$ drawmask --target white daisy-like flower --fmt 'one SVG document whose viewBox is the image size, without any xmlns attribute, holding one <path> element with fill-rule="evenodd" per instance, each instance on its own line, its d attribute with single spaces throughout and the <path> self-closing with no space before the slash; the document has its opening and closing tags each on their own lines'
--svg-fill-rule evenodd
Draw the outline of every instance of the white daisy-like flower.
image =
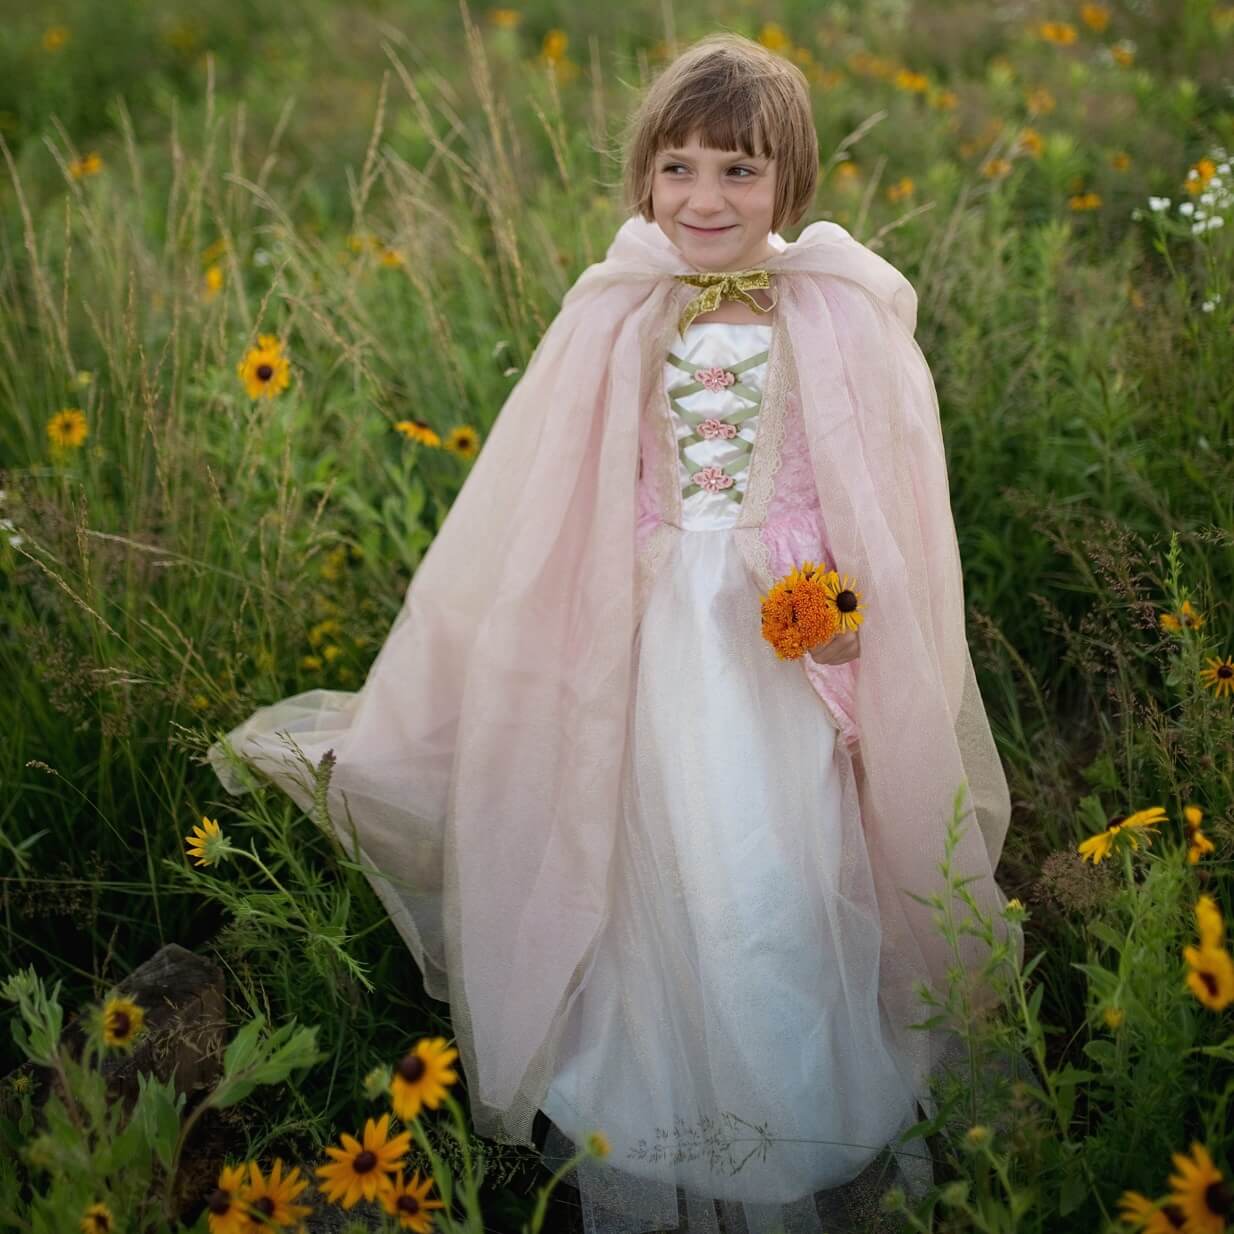
<svg viewBox="0 0 1234 1234">
<path fill-rule="evenodd" d="M 1182 202 L 1179 207 L 1179 213 L 1188 216 L 1194 213 L 1195 207 L 1193 202 Z"/>
<path fill-rule="evenodd" d="M 1155 212 L 1159 212 L 1169 209 L 1172 200 L 1168 197 L 1149 196 L 1148 201 L 1150 209 Z"/>
</svg>

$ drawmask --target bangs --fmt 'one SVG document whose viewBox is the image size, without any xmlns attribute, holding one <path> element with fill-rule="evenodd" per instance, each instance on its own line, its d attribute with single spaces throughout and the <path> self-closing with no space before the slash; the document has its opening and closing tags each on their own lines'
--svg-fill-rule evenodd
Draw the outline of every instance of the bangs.
<svg viewBox="0 0 1234 1234">
<path fill-rule="evenodd" d="M 776 158 L 779 143 L 768 139 L 776 129 L 762 113 L 756 98 L 741 99 L 744 106 L 733 106 L 733 99 L 719 91 L 708 91 L 701 95 L 680 97 L 671 101 L 651 142 L 657 151 L 670 147 L 680 147 L 696 136 L 703 147 L 723 151 L 739 151 L 749 157 Z"/>
</svg>

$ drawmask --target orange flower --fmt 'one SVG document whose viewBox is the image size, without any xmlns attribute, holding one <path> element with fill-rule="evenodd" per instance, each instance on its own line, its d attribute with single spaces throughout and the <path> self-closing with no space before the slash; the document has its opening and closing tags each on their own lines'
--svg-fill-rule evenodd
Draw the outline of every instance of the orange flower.
<svg viewBox="0 0 1234 1234">
<path fill-rule="evenodd" d="M 821 565 L 806 560 L 800 568 L 795 568 L 776 582 L 761 599 L 762 636 L 771 644 L 779 659 L 798 659 L 810 648 L 830 640 L 840 628 L 841 618 L 834 602 L 828 594 L 826 583 L 827 573 Z"/>
</svg>

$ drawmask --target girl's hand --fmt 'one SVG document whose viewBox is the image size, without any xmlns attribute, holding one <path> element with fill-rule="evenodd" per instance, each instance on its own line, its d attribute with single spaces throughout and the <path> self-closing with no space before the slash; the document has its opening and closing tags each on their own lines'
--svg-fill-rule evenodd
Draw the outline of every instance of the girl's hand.
<svg viewBox="0 0 1234 1234">
<path fill-rule="evenodd" d="M 860 653 L 859 630 L 839 633 L 825 644 L 808 650 L 808 653 L 816 663 L 832 665 L 845 663 L 857 658 Z"/>
</svg>

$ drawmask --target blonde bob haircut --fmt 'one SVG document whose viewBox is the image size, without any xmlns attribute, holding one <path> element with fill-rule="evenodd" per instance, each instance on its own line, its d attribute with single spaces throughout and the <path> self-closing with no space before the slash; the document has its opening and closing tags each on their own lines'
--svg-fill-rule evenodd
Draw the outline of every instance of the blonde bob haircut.
<svg viewBox="0 0 1234 1234">
<path fill-rule="evenodd" d="M 741 35 L 722 32 L 704 37 L 677 56 L 652 83 L 632 116 L 623 141 L 624 155 L 623 191 L 627 210 L 653 222 L 652 191 L 656 157 L 661 150 L 687 143 L 695 134 L 705 148 L 740 151 L 748 157 L 773 157 L 776 180 L 772 232 L 801 220 L 813 203 L 819 172 L 818 145 L 807 80 L 796 65 Z"/>
</svg>

